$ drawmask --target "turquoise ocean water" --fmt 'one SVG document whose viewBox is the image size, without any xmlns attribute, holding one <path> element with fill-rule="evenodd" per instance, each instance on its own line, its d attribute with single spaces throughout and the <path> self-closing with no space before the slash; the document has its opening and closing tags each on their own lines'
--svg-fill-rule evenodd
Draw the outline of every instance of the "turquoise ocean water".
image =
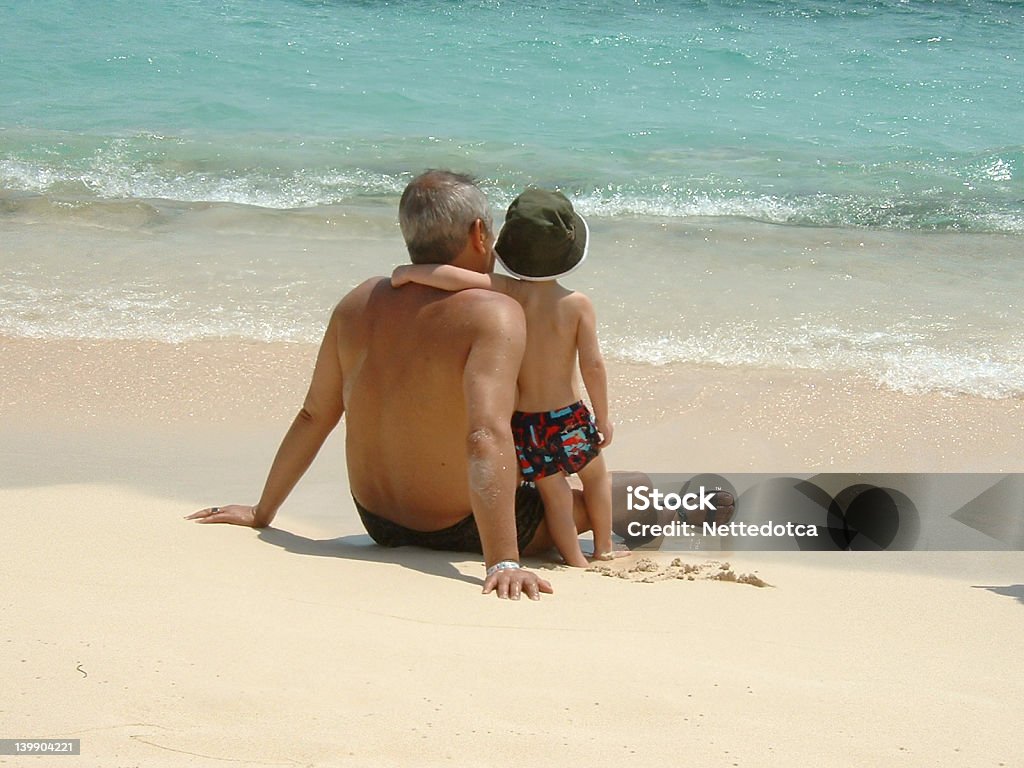
<svg viewBox="0 0 1024 768">
<path fill-rule="evenodd" d="M 329 248 L 280 248 L 258 260 L 196 247 L 175 257 L 167 244 L 83 260 L 71 242 L 44 256 L 20 246 L 24 226 L 75 224 L 151 237 L 187 223 L 194 243 L 213 243 L 226 231 L 269 238 L 384 242 L 373 254 L 393 247 L 396 198 L 409 177 L 426 167 L 455 167 L 478 175 L 499 212 L 527 183 L 561 188 L 592 221 L 596 266 L 580 279 L 602 309 L 603 333 L 612 356 L 649 364 L 684 362 L 859 370 L 894 388 L 1005 397 L 1024 394 L 1024 106 L 1024 3 L 992 0 L 797 2 L 511 2 L 228 0 L 221 2 L 1 2 L 0 16 L 0 218 L 9 246 L 0 241 L 0 333 L 17 336 L 188 338 L 214 335 L 313 340 L 336 291 L 375 271 L 373 262 L 329 262 Z M 219 304 L 180 269 L 198 260 L 220 290 Z M 323 284 L 324 270 L 347 271 L 338 283 Z"/>
</svg>

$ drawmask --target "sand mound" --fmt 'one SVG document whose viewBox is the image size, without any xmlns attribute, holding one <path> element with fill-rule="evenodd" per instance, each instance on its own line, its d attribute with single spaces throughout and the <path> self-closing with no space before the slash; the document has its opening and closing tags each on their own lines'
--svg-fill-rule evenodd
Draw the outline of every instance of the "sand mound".
<svg viewBox="0 0 1024 768">
<path fill-rule="evenodd" d="M 685 563 L 679 558 L 675 558 L 667 565 L 663 565 L 648 557 L 641 557 L 636 560 L 619 566 L 602 562 L 589 566 L 588 571 L 611 577 L 644 583 L 669 580 L 713 580 L 731 582 L 759 587 L 772 586 L 754 573 L 737 574 L 728 562 L 710 561 L 699 563 Z"/>
</svg>

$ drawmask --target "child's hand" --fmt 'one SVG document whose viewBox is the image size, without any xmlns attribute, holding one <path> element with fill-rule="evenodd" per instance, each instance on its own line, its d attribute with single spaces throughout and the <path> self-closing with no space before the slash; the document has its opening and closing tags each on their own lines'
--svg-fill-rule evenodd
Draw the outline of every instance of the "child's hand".
<svg viewBox="0 0 1024 768">
<path fill-rule="evenodd" d="M 394 269 L 391 278 L 391 284 L 394 289 L 411 281 L 408 274 L 411 265 L 400 265 Z"/>
<path fill-rule="evenodd" d="M 602 442 L 598 446 L 603 449 L 610 445 L 612 441 L 614 430 L 614 425 L 609 419 L 598 419 L 596 422 L 596 427 L 602 438 Z"/>
</svg>

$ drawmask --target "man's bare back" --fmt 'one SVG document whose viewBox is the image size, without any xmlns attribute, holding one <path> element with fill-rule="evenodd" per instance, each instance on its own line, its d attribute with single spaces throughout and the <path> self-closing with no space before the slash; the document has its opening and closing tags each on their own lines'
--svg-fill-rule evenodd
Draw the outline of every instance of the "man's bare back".
<svg viewBox="0 0 1024 768">
<path fill-rule="evenodd" d="M 364 282 L 338 306 L 338 352 L 344 379 L 344 397 L 347 412 L 346 455 L 352 494 L 363 506 L 390 520 L 416 530 L 436 530 L 459 522 L 472 513 L 468 475 L 466 386 L 492 386 L 487 396 L 497 407 L 484 407 L 487 417 L 478 416 L 473 429 L 491 429 L 504 438 L 514 402 L 514 391 L 501 378 L 501 371 L 517 371 L 525 332 L 520 308 L 508 298 L 488 291 L 467 291 L 457 294 L 419 286 L 394 290 L 387 279 Z"/>
</svg>

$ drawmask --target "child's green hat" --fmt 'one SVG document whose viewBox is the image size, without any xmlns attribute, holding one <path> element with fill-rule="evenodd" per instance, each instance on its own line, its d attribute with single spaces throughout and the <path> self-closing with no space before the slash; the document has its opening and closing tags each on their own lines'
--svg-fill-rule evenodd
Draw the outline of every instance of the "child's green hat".
<svg viewBox="0 0 1024 768">
<path fill-rule="evenodd" d="M 523 192 L 509 206 L 504 223 L 495 245 L 497 256 L 504 268 L 515 277 L 529 281 L 540 281 L 558 279 L 567 275 L 579 267 L 585 259 L 588 251 L 589 231 L 585 220 L 575 212 L 570 201 L 559 192 L 531 188 Z"/>
</svg>

